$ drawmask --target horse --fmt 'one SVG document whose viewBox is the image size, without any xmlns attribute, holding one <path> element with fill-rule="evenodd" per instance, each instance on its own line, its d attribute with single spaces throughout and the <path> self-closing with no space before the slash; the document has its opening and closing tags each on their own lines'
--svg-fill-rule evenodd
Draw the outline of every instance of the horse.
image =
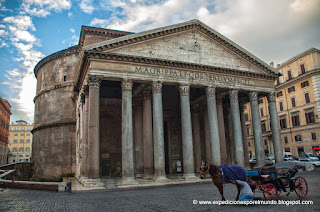
<svg viewBox="0 0 320 212">
<path fill-rule="evenodd" d="M 203 179 L 208 172 L 211 176 L 213 182 L 218 189 L 221 195 L 222 199 L 222 201 L 225 201 L 223 186 L 224 183 L 235 183 L 236 186 L 238 191 L 237 195 L 236 200 L 239 200 L 240 193 L 241 187 L 235 180 L 237 180 L 246 181 L 245 176 L 246 176 L 246 172 L 245 171 L 241 166 L 237 165 L 228 166 L 224 165 L 217 166 L 203 161 L 200 170 L 201 170 L 200 174 L 200 178 Z M 240 176 L 232 174 L 231 175 L 233 176 L 226 176 L 226 172 L 225 174 L 221 167 L 222 166 L 227 169 L 236 168 L 240 171 Z"/>
</svg>

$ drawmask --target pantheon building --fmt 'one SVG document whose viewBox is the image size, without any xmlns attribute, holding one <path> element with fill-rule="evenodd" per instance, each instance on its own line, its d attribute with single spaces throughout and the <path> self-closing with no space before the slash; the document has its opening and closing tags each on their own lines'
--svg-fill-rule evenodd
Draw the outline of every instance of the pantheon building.
<svg viewBox="0 0 320 212">
<path fill-rule="evenodd" d="M 198 20 L 191 21 L 137 33 L 82 26 L 79 45 L 55 53 L 44 58 L 36 65 L 34 72 L 37 79 L 37 93 L 34 99 L 35 105 L 35 126 L 33 132 L 33 153 L 34 173 L 37 177 L 55 179 L 65 176 L 75 175 L 85 184 L 98 184 L 100 179 L 118 179 L 118 185 L 135 184 L 138 178 L 151 179 L 155 181 L 167 181 L 171 178 L 178 177 L 192 180 L 197 176 L 202 160 L 215 164 L 237 164 L 248 168 L 248 149 L 243 114 L 244 104 L 250 102 L 253 124 L 257 166 L 265 165 L 265 159 L 259 113 L 258 98 L 268 96 L 273 141 L 276 161 L 282 161 L 282 151 L 274 90 L 274 82 L 278 76 L 278 72 L 260 59 Z"/>
</svg>

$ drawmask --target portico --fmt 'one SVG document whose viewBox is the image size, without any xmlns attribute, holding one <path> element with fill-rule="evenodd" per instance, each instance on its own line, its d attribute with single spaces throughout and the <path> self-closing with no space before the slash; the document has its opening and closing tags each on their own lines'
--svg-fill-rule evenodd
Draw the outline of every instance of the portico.
<svg viewBox="0 0 320 212">
<path fill-rule="evenodd" d="M 187 180 L 195 179 L 202 159 L 217 165 L 222 163 L 246 165 L 248 159 L 243 130 L 240 105 L 250 101 L 254 123 L 255 143 L 257 159 L 257 166 L 262 166 L 264 162 L 260 121 L 257 105 L 257 96 L 269 96 L 270 112 L 272 120 L 273 140 L 277 160 L 282 160 L 277 155 L 282 151 L 276 118 L 277 111 L 273 103 L 274 89 L 273 82 L 277 75 L 272 68 L 234 43 L 197 20 L 180 24 L 130 35 L 84 47 L 80 68 L 76 84 L 79 97 L 77 105 L 82 108 L 77 117 L 81 117 L 82 123 L 78 141 L 82 141 L 79 178 L 99 179 L 120 177 L 119 184 L 136 184 L 136 178 L 145 178 L 164 183 L 174 176 L 179 176 Z"/>
</svg>

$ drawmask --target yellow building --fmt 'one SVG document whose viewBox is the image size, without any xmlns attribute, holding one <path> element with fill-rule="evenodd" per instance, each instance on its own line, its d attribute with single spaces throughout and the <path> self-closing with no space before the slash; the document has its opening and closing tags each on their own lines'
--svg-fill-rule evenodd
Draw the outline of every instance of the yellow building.
<svg viewBox="0 0 320 212">
<path fill-rule="evenodd" d="M 282 144 L 284 152 L 291 152 L 295 157 L 299 157 L 303 156 L 304 152 L 310 152 L 315 155 L 319 155 L 320 145 L 320 126 L 319 122 L 320 110 L 320 50 L 313 48 L 294 57 L 275 68 L 282 74 L 275 83 L 276 93 L 276 98 L 280 129 Z M 271 137 L 270 122 L 268 103 L 266 97 L 259 99 L 259 103 L 261 122 L 261 127 L 263 134 L 263 139 L 266 155 L 274 157 L 273 145 Z M 245 118 L 249 155 L 254 157 L 254 143 L 250 104 L 246 104 L 244 107 Z"/>
<path fill-rule="evenodd" d="M 33 124 L 29 124 L 25 121 L 21 120 L 15 122 L 15 124 L 11 124 L 9 128 L 9 142 L 8 147 L 9 151 L 8 156 L 8 163 L 25 162 L 30 162 L 32 150 L 32 135 L 31 131 L 33 128 Z"/>
</svg>

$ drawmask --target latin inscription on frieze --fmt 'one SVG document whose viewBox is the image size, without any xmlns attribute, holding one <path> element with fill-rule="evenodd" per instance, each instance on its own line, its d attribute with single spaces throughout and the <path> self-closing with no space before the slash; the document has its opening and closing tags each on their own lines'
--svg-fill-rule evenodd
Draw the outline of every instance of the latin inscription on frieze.
<svg viewBox="0 0 320 212">
<path fill-rule="evenodd" d="M 136 66 L 134 72 L 146 75 L 159 76 L 177 79 L 190 80 L 195 81 L 212 82 L 230 84 L 252 85 L 253 84 L 252 80 L 247 79 L 238 77 L 234 77 L 226 76 L 216 75 L 212 73 L 205 73 L 199 72 L 185 71 L 169 69 L 161 68 Z"/>
</svg>

